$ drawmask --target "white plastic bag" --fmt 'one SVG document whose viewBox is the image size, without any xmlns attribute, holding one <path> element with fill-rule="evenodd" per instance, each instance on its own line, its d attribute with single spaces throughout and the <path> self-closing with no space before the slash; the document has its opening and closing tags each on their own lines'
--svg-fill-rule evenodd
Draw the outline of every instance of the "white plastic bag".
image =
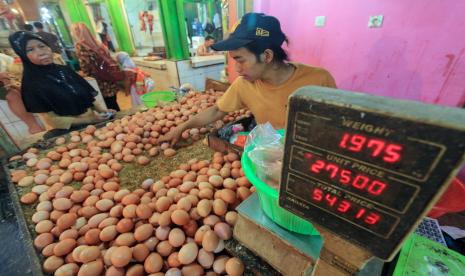
<svg viewBox="0 0 465 276">
<path fill-rule="evenodd" d="M 258 125 L 252 130 L 248 136 L 246 144 L 246 148 L 251 148 L 252 150 L 248 152 L 248 157 L 255 165 L 257 177 L 271 187 L 279 190 L 279 183 L 281 174 L 282 166 L 283 150 L 284 146 L 282 140 L 282 135 L 274 129 L 270 123 L 266 123 Z"/>
</svg>

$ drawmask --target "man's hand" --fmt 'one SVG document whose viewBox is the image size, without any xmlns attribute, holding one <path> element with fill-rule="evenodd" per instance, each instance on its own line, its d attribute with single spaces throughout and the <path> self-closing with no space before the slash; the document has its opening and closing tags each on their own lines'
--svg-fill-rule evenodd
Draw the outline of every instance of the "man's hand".
<svg viewBox="0 0 465 276">
<path fill-rule="evenodd" d="M 165 142 L 169 142 L 171 146 L 174 146 L 179 140 L 181 136 L 183 131 L 184 131 L 182 127 L 180 126 L 177 127 L 172 129 L 158 140 L 159 142 L 160 143 Z"/>
</svg>

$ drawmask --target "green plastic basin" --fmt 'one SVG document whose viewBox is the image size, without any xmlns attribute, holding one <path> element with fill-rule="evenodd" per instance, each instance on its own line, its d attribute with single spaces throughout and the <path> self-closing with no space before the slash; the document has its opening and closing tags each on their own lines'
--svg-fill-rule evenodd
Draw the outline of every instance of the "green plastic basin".
<svg viewBox="0 0 465 276">
<path fill-rule="evenodd" d="M 175 100 L 176 96 L 174 92 L 170 91 L 154 91 L 145 94 L 140 97 L 145 106 L 149 108 L 157 106 L 159 102 L 171 102 Z"/>
</svg>

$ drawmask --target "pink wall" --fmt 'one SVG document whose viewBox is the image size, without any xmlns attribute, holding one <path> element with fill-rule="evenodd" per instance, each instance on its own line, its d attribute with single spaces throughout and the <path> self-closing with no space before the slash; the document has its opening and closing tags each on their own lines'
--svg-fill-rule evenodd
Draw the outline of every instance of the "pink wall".
<svg viewBox="0 0 465 276">
<path fill-rule="evenodd" d="M 339 88 L 398 98 L 417 100 L 451 106 L 464 104 L 465 97 L 465 1 L 447 0 L 386 0 L 382 1 L 364 0 L 254 0 L 254 10 L 275 16 L 280 20 L 284 31 L 289 36 L 290 42 L 289 49 L 291 60 L 325 68 L 333 74 Z M 373 29 L 367 28 L 369 15 L 384 14 L 383 28 Z M 326 26 L 322 28 L 314 27 L 314 18 L 320 15 L 326 15 Z"/>
</svg>

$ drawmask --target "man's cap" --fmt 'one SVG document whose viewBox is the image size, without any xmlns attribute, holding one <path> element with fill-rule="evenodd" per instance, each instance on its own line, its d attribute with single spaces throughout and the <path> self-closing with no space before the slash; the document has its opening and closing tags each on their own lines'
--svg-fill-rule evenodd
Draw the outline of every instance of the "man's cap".
<svg viewBox="0 0 465 276">
<path fill-rule="evenodd" d="M 265 47 L 274 45 L 275 46 L 281 46 L 286 38 L 281 29 L 280 22 L 275 17 L 266 15 L 262 13 L 247 13 L 242 18 L 240 22 L 227 39 L 216 43 L 211 46 L 211 48 L 217 51 L 224 51 L 235 50 L 252 42 L 255 42 L 260 45 Z"/>
</svg>

